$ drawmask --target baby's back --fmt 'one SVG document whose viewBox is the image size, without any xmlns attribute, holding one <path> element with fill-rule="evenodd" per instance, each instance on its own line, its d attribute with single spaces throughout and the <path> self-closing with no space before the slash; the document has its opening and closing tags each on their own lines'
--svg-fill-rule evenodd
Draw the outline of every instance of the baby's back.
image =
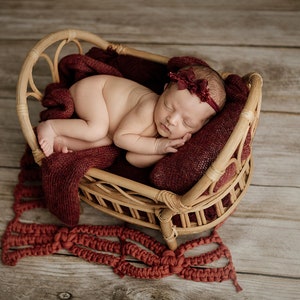
<svg viewBox="0 0 300 300">
<path fill-rule="evenodd" d="M 140 101 L 146 101 L 152 98 L 157 99 L 157 94 L 145 87 L 133 81 L 124 78 L 111 76 L 107 75 L 99 75 L 102 76 L 101 80 L 104 80 L 103 91 L 103 96 L 106 103 L 108 113 L 110 120 L 110 131 L 114 132 L 121 120 L 134 108 L 142 102 Z"/>
</svg>

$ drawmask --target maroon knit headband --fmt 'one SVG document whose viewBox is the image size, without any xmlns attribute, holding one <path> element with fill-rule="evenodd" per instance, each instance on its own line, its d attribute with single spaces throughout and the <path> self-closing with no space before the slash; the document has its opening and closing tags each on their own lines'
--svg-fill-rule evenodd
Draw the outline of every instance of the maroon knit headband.
<svg viewBox="0 0 300 300">
<path fill-rule="evenodd" d="M 169 72 L 169 77 L 172 82 L 177 82 L 178 88 L 180 90 L 186 89 L 192 94 L 194 94 L 198 96 L 202 102 L 206 102 L 208 104 L 217 112 L 220 110 L 218 105 L 213 99 L 210 95 L 208 87 L 208 81 L 205 79 L 196 79 L 195 74 L 192 68 L 187 68 L 189 69 L 179 70 L 177 73 Z"/>
</svg>

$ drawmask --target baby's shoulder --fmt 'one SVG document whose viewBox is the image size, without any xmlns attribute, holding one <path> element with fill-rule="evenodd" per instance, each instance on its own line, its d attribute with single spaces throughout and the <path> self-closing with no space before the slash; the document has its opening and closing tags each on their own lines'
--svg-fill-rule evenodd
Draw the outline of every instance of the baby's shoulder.
<svg viewBox="0 0 300 300">
<path fill-rule="evenodd" d="M 141 94 L 137 97 L 139 100 L 137 103 L 137 105 L 141 110 L 148 111 L 149 114 L 149 111 L 154 110 L 155 107 L 158 99 L 158 95 L 152 91 L 146 88 L 145 87 L 143 91 L 141 88 L 140 93 Z"/>
</svg>

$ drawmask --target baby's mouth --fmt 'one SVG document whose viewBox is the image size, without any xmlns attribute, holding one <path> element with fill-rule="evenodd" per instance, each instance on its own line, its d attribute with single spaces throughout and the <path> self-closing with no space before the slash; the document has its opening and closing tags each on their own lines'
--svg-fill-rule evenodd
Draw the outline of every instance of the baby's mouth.
<svg viewBox="0 0 300 300">
<path fill-rule="evenodd" d="M 169 126 L 167 126 L 163 123 L 161 123 L 161 127 L 163 130 L 164 131 L 170 133 L 170 131 L 168 127 Z"/>
</svg>

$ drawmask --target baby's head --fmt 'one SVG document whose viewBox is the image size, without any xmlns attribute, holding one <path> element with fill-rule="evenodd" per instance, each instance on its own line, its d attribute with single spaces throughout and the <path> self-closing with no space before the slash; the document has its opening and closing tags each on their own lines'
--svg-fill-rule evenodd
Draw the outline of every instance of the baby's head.
<svg viewBox="0 0 300 300">
<path fill-rule="evenodd" d="M 197 65 L 180 69 L 177 73 L 170 72 L 169 75 L 171 84 L 177 83 L 178 90 L 185 89 L 189 90 L 191 94 L 196 94 L 199 98 L 200 102 L 206 102 L 213 108 L 216 113 L 220 111 L 223 107 L 225 103 L 226 98 L 226 94 L 223 80 L 218 72 L 207 66 Z"/>
<path fill-rule="evenodd" d="M 166 87 L 163 93 L 160 97 L 156 106 L 154 114 L 154 119 L 158 132 L 161 136 L 173 139 L 182 137 L 187 133 L 193 134 L 203 127 L 212 116 L 222 109 L 225 103 L 226 95 L 223 81 L 220 75 L 215 71 L 209 67 L 197 65 L 180 69 L 177 73 L 169 72 L 170 82 Z"/>
</svg>

